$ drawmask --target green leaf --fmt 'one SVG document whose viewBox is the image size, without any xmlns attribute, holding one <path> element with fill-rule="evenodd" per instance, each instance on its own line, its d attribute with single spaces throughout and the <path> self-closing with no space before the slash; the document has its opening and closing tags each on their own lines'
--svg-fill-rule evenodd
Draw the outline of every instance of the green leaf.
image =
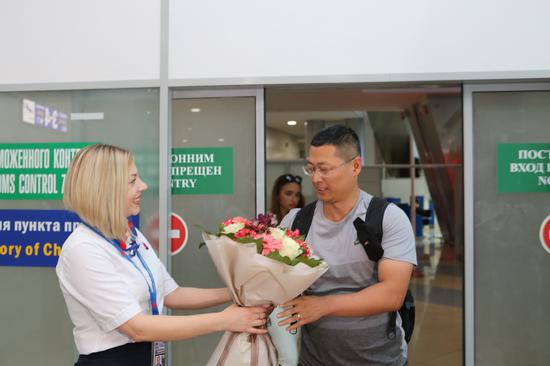
<svg viewBox="0 0 550 366">
<path fill-rule="evenodd" d="M 293 265 L 290 263 L 292 262 L 291 259 L 285 256 L 281 256 L 277 251 L 275 251 L 268 254 L 267 257 L 289 265 Z"/>
<path fill-rule="evenodd" d="M 317 266 L 323 261 L 319 259 L 309 258 L 303 255 L 300 255 L 293 260 L 291 265 L 295 265 L 299 263 L 303 263 L 313 268 Z"/>
<path fill-rule="evenodd" d="M 263 248 L 263 241 L 262 239 L 244 238 L 231 238 L 234 240 L 238 242 L 243 244 L 254 243 L 256 244 L 256 249 L 258 254 L 260 254 L 262 252 Z"/>
<path fill-rule="evenodd" d="M 303 263 L 313 268 L 318 266 L 322 261 L 322 260 L 311 258 L 302 257 L 304 258 L 300 261 Z"/>
</svg>

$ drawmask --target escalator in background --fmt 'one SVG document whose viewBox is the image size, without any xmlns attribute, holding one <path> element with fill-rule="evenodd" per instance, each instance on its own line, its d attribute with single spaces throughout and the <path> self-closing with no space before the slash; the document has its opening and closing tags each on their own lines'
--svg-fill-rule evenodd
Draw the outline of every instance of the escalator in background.
<svg viewBox="0 0 550 366">
<path fill-rule="evenodd" d="M 418 152 L 418 159 L 424 173 L 444 243 L 455 246 L 455 253 L 462 257 L 463 249 L 463 195 L 462 172 L 462 105 L 460 96 L 452 95 L 439 95 L 435 96 L 423 96 L 415 103 L 401 112 L 384 111 L 368 112 L 368 120 L 372 128 L 384 164 L 391 165 L 406 165 L 410 163 L 411 133 Z M 386 174 L 391 177 L 410 177 L 410 168 L 389 168 Z"/>
<path fill-rule="evenodd" d="M 426 178 L 441 231 L 445 242 L 455 246 L 455 253 L 462 257 L 463 253 L 463 230 L 464 224 L 463 211 L 462 146 L 462 104 L 460 98 L 453 96 L 429 96 L 414 104 L 406 112 L 418 151 L 421 164 L 435 167 L 424 169 Z"/>
</svg>

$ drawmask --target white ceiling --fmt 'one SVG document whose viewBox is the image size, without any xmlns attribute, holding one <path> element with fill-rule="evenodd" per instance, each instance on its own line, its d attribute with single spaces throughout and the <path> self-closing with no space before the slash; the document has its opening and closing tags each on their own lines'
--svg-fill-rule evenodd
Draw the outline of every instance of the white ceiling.
<svg viewBox="0 0 550 366">
<path fill-rule="evenodd" d="M 461 88 L 456 86 L 446 87 L 432 86 L 428 87 L 400 88 L 372 88 L 356 87 L 292 88 L 272 88 L 266 90 L 266 122 L 268 127 L 284 132 L 297 137 L 303 137 L 305 133 L 304 123 L 308 120 L 337 120 L 360 117 L 366 111 L 401 111 L 429 95 L 461 95 Z M 286 125 L 289 120 L 298 121 L 295 126 Z"/>
</svg>

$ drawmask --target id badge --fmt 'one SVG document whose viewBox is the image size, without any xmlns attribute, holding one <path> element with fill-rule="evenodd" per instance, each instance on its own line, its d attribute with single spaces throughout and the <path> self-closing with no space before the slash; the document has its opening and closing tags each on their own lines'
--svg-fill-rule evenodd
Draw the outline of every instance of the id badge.
<svg viewBox="0 0 550 366">
<path fill-rule="evenodd" d="M 166 343 L 164 342 L 153 342 L 152 349 L 152 366 L 166 366 Z"/>
</svg>

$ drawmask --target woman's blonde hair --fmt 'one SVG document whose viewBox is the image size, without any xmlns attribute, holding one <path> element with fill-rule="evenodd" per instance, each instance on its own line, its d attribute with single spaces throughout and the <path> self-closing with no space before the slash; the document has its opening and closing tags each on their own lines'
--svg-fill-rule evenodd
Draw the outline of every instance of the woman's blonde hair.
<svg viewBox="0 0 550 366">
<path fill-rule="evenodd" d="M 126 197 L 128 188 L 129 168 L 134 161 L 132 154 L 127 150 L 112 145 L 102 144 L 96 144 L 84 148 L 79 151 L 72 161 L 64 181 L 63 194 L 63 200 L 66 208 L 78 214 L 82 220 L 94 227 L 107 237 L 119 240 L 125 240 L 128 228 L 126 206 Z"/>
</svg>

